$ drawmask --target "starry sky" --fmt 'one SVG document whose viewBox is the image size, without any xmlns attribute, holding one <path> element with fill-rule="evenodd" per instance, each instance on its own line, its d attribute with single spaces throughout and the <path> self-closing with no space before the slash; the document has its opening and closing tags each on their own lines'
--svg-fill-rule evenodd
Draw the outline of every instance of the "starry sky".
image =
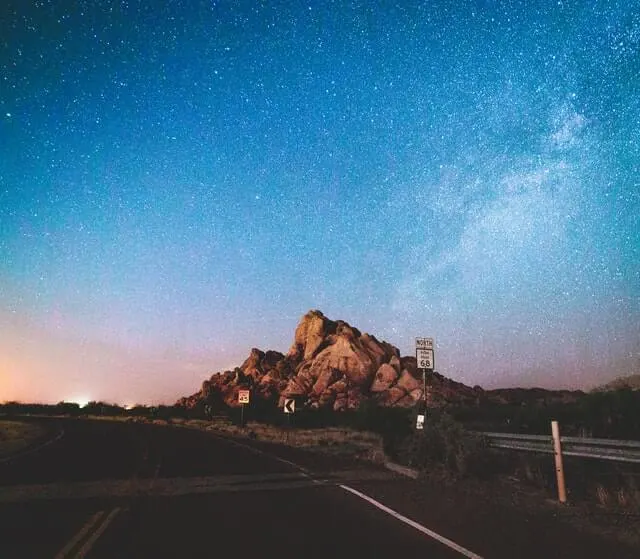
<svg viewBox="0 0 640 559">
<path fill-rule="evenodd" d="M 436 370 L 456 380 L 485 387 L 530 386 L 588 388 L 620 375 L 640 372 L 640 0 L 300 1 L 295 0 L 55 1 L 4 0 L 0 8 L 0 400 L 58 402 L 100 399 L 123 404 L 169 402 L 195 391 L 211 373 L 241 364 L 251 347 L 288 351 L 299 317 L 315 307 L 412 353 L 416 335 L 436 339 Z"/>
</svg>

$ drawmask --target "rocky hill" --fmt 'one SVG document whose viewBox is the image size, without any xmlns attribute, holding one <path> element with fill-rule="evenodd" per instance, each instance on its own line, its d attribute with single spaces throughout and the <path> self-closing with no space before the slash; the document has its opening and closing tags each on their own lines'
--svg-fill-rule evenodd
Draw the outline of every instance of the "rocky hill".
<svg viewBox="0 0 640 559">
<path fill-rule="evenodd" d="M 254 401 L 271 403 L 282 406 L 284 397 L 295 397 L 298 407 L 329 408 L 338 411 L 357 408 L 364 399 L 371 399 L 383 406 L 411 407 L 423 397 L 422 376 L 417 374 L 415 357 L 402 357 L 396 347 L 359 330 L 340 320 L 330 320 L 316 309 L 305 314 L 296 328 L 293 344 L 286 355 L 276 351 L 263 351 L 253 348 L 243 364 L 233 370 L 213 374 L 195 394 L 179 400 L 176 404 L 191 408 L 203 403 L 223 403 L 236 407 L 239 389 L 251 388 Z M 475 403 L 483 391 L 478 387 L 472 388 L 434 373 L 428 377 L 427 400 L 429 406 L 438 406 L 448 403 Z"/>
</svg>

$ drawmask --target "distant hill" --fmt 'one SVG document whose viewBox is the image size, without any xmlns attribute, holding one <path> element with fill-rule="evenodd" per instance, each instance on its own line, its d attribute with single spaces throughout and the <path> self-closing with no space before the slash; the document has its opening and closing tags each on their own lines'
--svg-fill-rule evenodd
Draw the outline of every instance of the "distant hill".
<svg viewBox="0 0 640 559">
<path fill-rule="evenodd" d="M 577 402 L 585 393 L 578 390 L 551 390 L 540 388 L 506 388 L 502 389 L 485 390 L 483 396 L 483 401 L 496 404 L 544 406 L 555 404 L 569 404 Z"/>
<path fill-rule="evenodd" d="M 633 374 L 631 375 L 617 378 L 612 381 L 594 389 L 595 392 L 611 391 L 625 389 L 629 388 L 632 390 L 640 390 L 640 374 Z"/>
</svg>

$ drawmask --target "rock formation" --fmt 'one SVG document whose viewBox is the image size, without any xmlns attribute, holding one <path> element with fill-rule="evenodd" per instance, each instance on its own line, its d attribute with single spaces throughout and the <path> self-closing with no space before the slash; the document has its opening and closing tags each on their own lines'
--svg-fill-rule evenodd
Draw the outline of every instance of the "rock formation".
<svg viewBox="0 0 640 559">
<path fill-rule="evenodd" d="M 371 399 L 383 406 L 413 407 L 423 396 L 423 384 L 416 372 L 416 361 L 414 357 L 402 357 L 396 347 L 361 331 L 340 320 L 333 322 L 316 309 L 304 315 L 296 329 L 293 343 L 286 356 L 276 351 L 263 351 L 254 348 L 243 364 L 232 371 L 217 373 L 203 383 L 201 390 L 192 396 L 179 400 L 178 404 L 189 408 L 201 403 L 222 401 L 231 407 L 237 405 L 237 391 L 242 388 L 251 388 L 254 400 L 282 405 L 285 397 L 296 397 L 298 407 L 317 408 L 331 408 L 336 411 L 357 408 L 364 399 Z M 428 405 L 435 406 L 451 402 L 475 402 L 481 389 L 473 389 L 434 373 L 429 375 L 427 391 Z"/>
</svg>

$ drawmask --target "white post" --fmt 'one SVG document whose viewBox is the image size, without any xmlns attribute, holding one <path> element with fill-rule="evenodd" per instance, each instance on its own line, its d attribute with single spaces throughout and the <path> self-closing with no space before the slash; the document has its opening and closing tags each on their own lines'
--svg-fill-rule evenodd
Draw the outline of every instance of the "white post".
<svg viewBox="0 0 640 559">
<path fill-rule="evenodd" d="M 558 497 L 560 503 L 566 503 L 566 493 L 564 472 L 563 465 L 561 444 L 559 427 L 558 422 L 554 420 L 551 422 L 552 434 L 554 446 L 554 452 L 556 473 L 557 477 Z"/>
</svg>

